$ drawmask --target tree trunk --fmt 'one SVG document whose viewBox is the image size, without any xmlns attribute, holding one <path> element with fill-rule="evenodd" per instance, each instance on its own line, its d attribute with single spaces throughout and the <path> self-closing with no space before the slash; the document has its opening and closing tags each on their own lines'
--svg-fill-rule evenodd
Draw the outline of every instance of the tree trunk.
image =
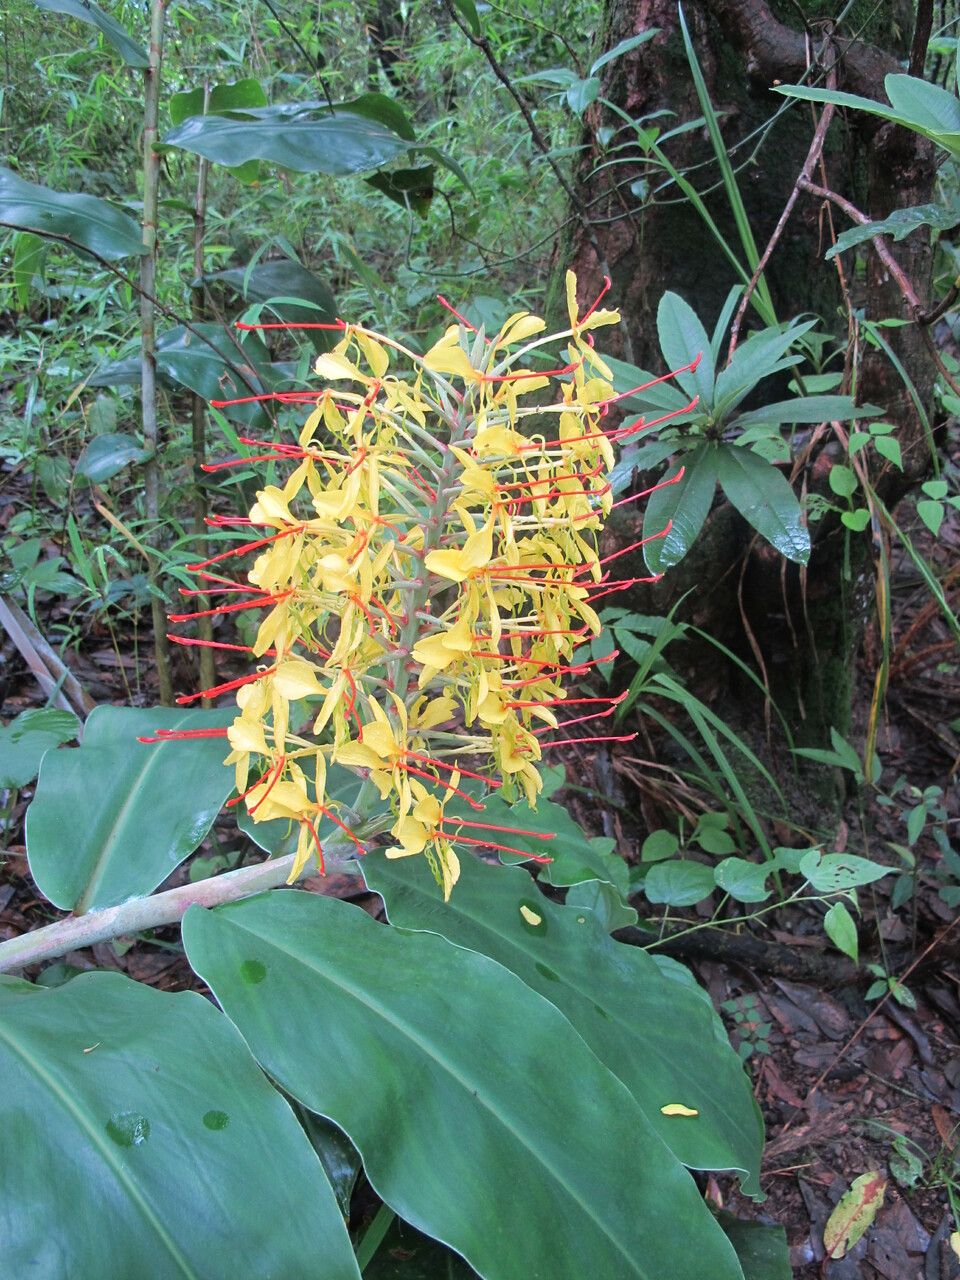
<svg viewBox="0 0 960 1280">
<path fill-rule="evenodd" d="M 801 738 L 820 746 L 830 723 L 843 732 L 849 724 L 854 651 L 867 615 L 869 592 L 853 588 L 870 557 L 869 533 L 859 538 L 826 519 L 813 529 L 814 555 L 805 574 L 779 559 L 726 503 L 719 503 L 692 553 L 660 583 L 635 592 L 627 602 L 642 612 L 664 614 L 685 591 L 696 588 L 684 613 L 748 658 L 759 647 L 773 691 L 793 717 Z M 853 41 L 819 21 L 818 0 L 804 0 L 809 32 L 800 29 L 797 3 L 761 0 L 686 0 L 683 13 L 731 157 L 756 243 L 762 253 L 800 173 L 814 130 L 807 104 L 793 106 L 763 132 L 784 101 L 770 86 L 800 81 L 813 51 L 836 66 L 838 88 L 870 97 L 880 97 L 884 74 L 901 71 L 912 28 L 912 4 L 857 5 L 847 21 L 862 39 Z M 702 218 L 663 173 L 655 171 L 622 118 L 597 103 L 587 113 L 587 155 L 577 189 L 613 278 L 612 303 L 622 309 L 637 365 L 663 373 L 656 333 L 656 306 L 666 289 L 680 294 L 692 305 L 710 331 L 737 273 Z M 609 64 L 600 94 L 642 127 L 667 131 L 702 115 L 684 50 L 675 0 L 608 0 L 604 49 L 653 26 L 660 29 L 655 38 Z M 935 175 L 931 146 L 915 135 L 855 112 L 832 123 L 815 181 L 844 195 L 871 217 L 883 217 L 899 206 L 929 202 Z M 765 272 L 780 321 L 815 311 L 843 345 L 847 329 L 846 305 L 835 264 L 824 262 L 830 226 L 820 202 L 803 193 Z M 860 400 L 881 404 L 885 419 L 896 424 L 905 462 L 904 476 L 888 467 L 872 479 L 889 505 L 922 477 L 930 460 L 927 440 L 911 396 L 887 358 L 870 351 L 861 361 L 856 390 Z M 700 127 L 663 143 L 672 161 L 698 189 L 725 240 L 750 274 L 705 129 Z M 870 319 L 915 319 L 872 248 L 866 249 L 867 275 L 851 300 Z M 925 405 L 929 405 L 935 370 L 918 325 L 882 331 Z M 924 303 L 928 303 L 933 255 L 923 232 L 890 247 Z M 594 247 L 577 227 L 565 255 L 578 274 L 584 299 L 596 293 L 602 275 Z M 804 485 L 823 489 L 830 455 L 809 458 Z M 837 234 L 850 225 L 836 208 L 830 210 Z M 785 398 L 786 387 L 772 387 L 765 399 Z M 740 711 L 751 686 L 735 691 Z M 853 274 L 849 253 L 844 259 L 848 286 Z M 843 573 L 845 539 L 853 544 Z M 628 528 L 624 542 L 640 536 Z"/>
</svg>

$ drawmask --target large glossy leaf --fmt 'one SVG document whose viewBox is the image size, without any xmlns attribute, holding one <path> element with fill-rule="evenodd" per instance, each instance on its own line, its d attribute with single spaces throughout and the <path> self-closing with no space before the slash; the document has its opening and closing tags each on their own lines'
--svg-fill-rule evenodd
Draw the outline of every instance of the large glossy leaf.
<svg viewBox="0 0 960 1280">
<path fill-rule="evenodd" d="M 712 505 L 717 479 L 717 459 L 715 445 L 706 444 L 680 456 L 685 471 L 682 480 L 651 493 L 644 512 L 643 538 L 654 538 L 672 522 L 670 531 L 665 537 L 649 542 L 644 548 L 645 561 L 652 573 L 661 573 L 684 558 L 701 530 Z M 667 475 L 675 474 L 676 466 L 670 466 Z"/>
<path fill-rule="evenodd" d="M 284 258 L 259 264 L 250 272 L 242 268 L 231 268 L 208 275 L 206 280 L 222 282 L 248 301 L 255 303 L 271 303 L 270 311 L 282 320 L 291 323 L 331 323 L 336 319 L 337 307 L 334 294 L 326 282 L 297 262 Z M 305 334 L 321 352 L 327 350 L 337 335 L 318 330 L 306 330 Z M 299 305 L 294 299 L 306 301 L 312 306 Z"/>
<path fill-rule="evenodd" d="M 267 106 L 267 96 L 260 82 L 253 78 L 246 78 L 231 83 L 213 85 L 206 94 L 203 86 L 173 94 L 167 104 L 172 124 L 176 126 L 192 116 L 223 113 L 233 110 Z"/>
<path fill-rule="evenodd" d="M 770 326 L 751 336 L 737 347 L 732 360 L 717 376 L 715 406 L 717 414 L 728 414 L 761 380 L 801 360 L 800 355 L 784 356 L 793 344 L 815 325 L 816 320 L 784 326 Z"/>
<path fill-rule="evenodd" d="M 87 249 L 105 259 L 114 260 L 143 253 L 141 228 L 132 218 L 114 208 L 105 201 L 91 195 L 58 192 L 22 179 L 9 169 L 0 166 L 0 225 L 31 231 L 41 236 L 67 237 L 72 245 Z"/>
<path fill-rule="evenodd" d="M 0 1209 L 4 1275 L 52 1280 L 95 1276 L 100 1280 L 230 1280 L 238 1276 L 358 1280 L 359 1274 L 332 1189 L 288 1105 L 266 1081 L 235 1028 L 200 995 L 161 993 L 114 973 L 88 973 L 50 991 L 15 982 L 0 984 L 0 1162 L 7 1174 Z"/>
<path fill-rule="evenodd" d="M 274 382 L 276 370 L 269 363 L 267 350 L 256 335 L 247 334 L 238 347 L 223 326 L 204 322 L 193 327 L 209 341 L 203 341 L 193 332 L 179 325 L 157 336 L 156 364 L 159 381 L 171 388 L 187 388 L 206 400 L 226 400 L 258 394 Z M 141 380 L 139 352 L 99 367 L 87 380 L 90 386 L 138 386 Z M 231 406 L 225 410 L 228 416 L 240 422 L 260 424 L 268 419 L 261 404 L 249 403 Z"/>
<path fill-rule="evenodd" d="M 36 778 L 44 753 L 76 738 L 80 728 L 80 720 L 72 712 L 49 707 L 24 711 L 6 726 L 0 726 L 0 788 L 19 788 Z"/>
<path fill-rule="evenodd" d="M 785 96 L 808 101 L 829 102 L 839 106 L 857 109 L 904 126 L 924 135 L 956 156 L 960 154 L 960 104 L 954 95 L 938 86 L 914 77 L 890 74 L 885 79 L 885 86 L 891 105 L 887 105 L 872 99 L 840 91 L 803 86 L 780 86 L 775 90 Z"/>
<path fill-rule="evenodd" d="M 883 411 L 874 405 L 857 405 L 850 396 L 828 395 L 812 395 L 800 397 L 763 406 L 740 415 L 728 425 L 732 428 L 741 429 L 753 424 L 775 425 L 847 420 L 878 416 Z"/>
<path fill-rule="evenodd" d="M 769 462 L 747 449 L 723 444 L 717 451 L 717 476 L 725 495 L 752 527 L 786 558 L 805 565 L 810 555 L 810 534 L 803 522 L 801 507 L 786 478 Z"/>
<path fill-rule="evenodd" d="M 112 16 L 91 0 L 33 0 L 34 4 L 40 9 L 69 16 L 97 28 L 108 43 L 117 50 L 127 65 L 139 68 L 148 68 L 149 60 L 147 53 Z"/>
<path fill-rule="evenodd" d="M 407 151 L 411 144 L 382 123 L 366 116 L 339 108 L 333 111 L 324 103 L 281 104 L 224 115 L 195 116 L 188 119 L 164 136 L 163 146 L 189 151 L 231 168 L 256 158 L 296 172 L 320 172 L 338 177 L 375 170 Z"/>
<path fill-rule="evenodd" d="M 657 330 L 663 357 L 670 369 L 677 369 L 691 362 L 699 355 L 700 361 L 696 370 L 678 375 L 676 380 L 689 395 L 699 395 L 701 410 L 708 411 L 713 405 L 715 371 L 710 339 L 695 312 L 680 296 L 668 291 L 661 297 L 657 314 Z"/>
<path fill-rule="evenodd" d="M 371 1185 L 405 1220 L 459 1250 L 487 1280 L 580 1280 L 587 1275 L 656 1280 L 740 1280 L 740 1268 L 687 1173 L 664 1146 L 627 1089 L 601 1064 L 558 1010 L 499 964 L 429 933 L 407 933 L 377 923 L 364 911 L 338 900 L 291 890 L 273 893 L 211 912 L 190 908 L 182 925 L 187 954 L 269 1074 L 306 1106 L 334 1120 L 359 1148 Z"/>
<path fill-rule="evenodd" d="M 404 927 L 429 930 L 499 961 L 564 1013 L 605 1065 L 625 1083 L 660 1136 L 681 1162 L 697 1169 L 742 1169 L 748 1190 L 758 1193 L 762 1129 L 751 1086 L 715 1015 L 697 994 L 662 976 L 653 960 L 642 950 L 613 941 L 590 911 L 555 904 L 542 895 L 525 869 L 490 866 L 470 856 L 461 858 L 461 878 L 446 904 L 423 860 L 390 861 L 377 851 L 365 857 L 361 866 L 368 885 L 383 896 L 391 922 Z M 674 1100 L 700 1111 L 695 1123 L 679 1125 L 660 1108 Z"/>
<path fill-rule="evenodd" d="M 137 709 L 103 706 L 90 713 L 80 749 L 48 752 L 42 763 L 36 793 L 27 813 L 26 834 L 29 865 L 35 882 L 45 896 L 60 909 L 78 911 L 111 906 L 153 890 L 200 844 L 233 786 L 232 771 L 222 765 L 228 746 L 221 738 L 147 745 L 136 740 L 157 730 L 225 726 L 236 716 L 233 710 L 207 712 L 161 708 Z"/>
</svg>

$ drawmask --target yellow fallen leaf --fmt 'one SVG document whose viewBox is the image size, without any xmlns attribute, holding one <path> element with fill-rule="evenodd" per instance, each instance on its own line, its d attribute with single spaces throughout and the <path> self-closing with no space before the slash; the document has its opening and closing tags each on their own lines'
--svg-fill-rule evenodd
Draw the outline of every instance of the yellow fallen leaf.
<svg viewBox="0 0 960 1280">
<path fill-rule="evenodd" d="M 695 1117 L 699 1115 L 699 1111 L 678 1103 L 671 1103 L 660 1108 L 661 1112 L 664 1116 Z"/>
<path fill-rule="evenodd" d="M 960 1260 L 960 1232 L 956 1231 L 951 1234 L 949 1240 L 950 1246 L 958 1260 Z"/>
<path fill-rule="evenodd" d="M 823 1235 L 824 1246 L 830 1259 L 840 1259 L 857 1243 L 871 1224 L 883 1202 L 887 1181 L 878 1171 L 861 1175 L 855 1179 L 846 1193 L 842 1196 L 825 1224 Z"/>
<path fill-rule="evenodd" d="M 529 908 L 525 905 L 521 905 L 519 908 L 522 918 L 531 926 L 539 926 L 542 922 L 542 917 Z"/>
</svg>

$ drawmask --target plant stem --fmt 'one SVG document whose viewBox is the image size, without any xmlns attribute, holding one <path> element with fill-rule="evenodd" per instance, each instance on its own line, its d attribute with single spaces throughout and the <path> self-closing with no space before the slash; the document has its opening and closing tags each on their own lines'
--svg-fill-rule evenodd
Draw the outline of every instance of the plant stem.
<svg viewBox="0 0 960 1280">
<path fill-rule="evenodd" d="M 205 400 L 194 392 L 192 396 L 192 441 L 194 484 L 194 532 L 197 536 L 197 559 L 205 559 L 208 554 L 204 535 L 206 531 L 207 502 L 202 467 L 206 460 L 205 419 Z M 204 245 L 209 161 L 199 157 L 194 212 L 193 263 L 195 283 L 191 291 L 191 318 L 197 326 L 205 320 Z M 199 655 L 200 688 L 210 688 L 217 682 L 213 648 L 200 646 Z M 210 605 L 209 597 L 203 595 L 196 598 L 198 639 L 209 642 L 213 639 L 212 617 L 207 616 Z M 210 95 L 210 81 L 205 80 L 203 90 L 203 114 L 207 113 Z M 210 699 L 203 699 L 203 706 L 211 705 Z"/>
<path fill-rule="evenodd" d="M 179 922 L 190 905 L 213 907 L 285 885 L 296 855 L 260 863 L 145 897 L 136 898 L 116 906 L 68 917 L 0 944 L 0 973 L 7 973 L 113 938 Z M 325 849 L 325 861 L 330 869 L 341 866 L 354 851 L 353 843 L 331 843 Z M 301 873 L 301 877 L 317 873 L 309 862 Z"/>
<path fill-rule="evenodd" d="M 151 299 L 155 291 L 157 256 L 157 228 L 160 157 L 154 149 L 158 133 L 159 98 L 166 0 L 152 0 L 148 67 L 144 72 L 143 183 L 143 241 L 146 251 L 141 259 L 140 275 L 141 293 L 141 389 L 144 444 L 150 455 L 144 465 L 144 491 L 145 513 L 150 528 L 149 541 L 153 543 L 159 531 L 159 469 L 157 461 L 158 429 L 155 342 L 155 309 Z M 163 601 L 157 589 L 157 558 L 152 554 L 148 572 L 151 589 L 151 608 L 160 702 L 165 705 L 173 704 L 173 687 Z"/>
</svg>

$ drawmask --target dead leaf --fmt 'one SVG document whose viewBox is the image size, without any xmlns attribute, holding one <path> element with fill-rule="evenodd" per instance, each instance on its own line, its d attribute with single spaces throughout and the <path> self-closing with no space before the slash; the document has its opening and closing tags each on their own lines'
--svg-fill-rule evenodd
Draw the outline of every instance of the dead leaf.
<svg viewBox="0 0 960 1280">
<path fill-rule="evenodd" d="M 830 1259 L 840 1259 L 857 1243 L 871 1224 L 882 1204 L 888 1181 L 878 1171 L 859 1175 L 841 1198 L 831 1214 L 824 1229 L 824 1244 Z"/>
<path fill-rule="evenodd" d="M 678 1103 L 672 1103 L 661 1107 L 661 1114 L 670 1117 L 695 1117 L 699 1115 L 699 1111 Z"/>
</svg>

